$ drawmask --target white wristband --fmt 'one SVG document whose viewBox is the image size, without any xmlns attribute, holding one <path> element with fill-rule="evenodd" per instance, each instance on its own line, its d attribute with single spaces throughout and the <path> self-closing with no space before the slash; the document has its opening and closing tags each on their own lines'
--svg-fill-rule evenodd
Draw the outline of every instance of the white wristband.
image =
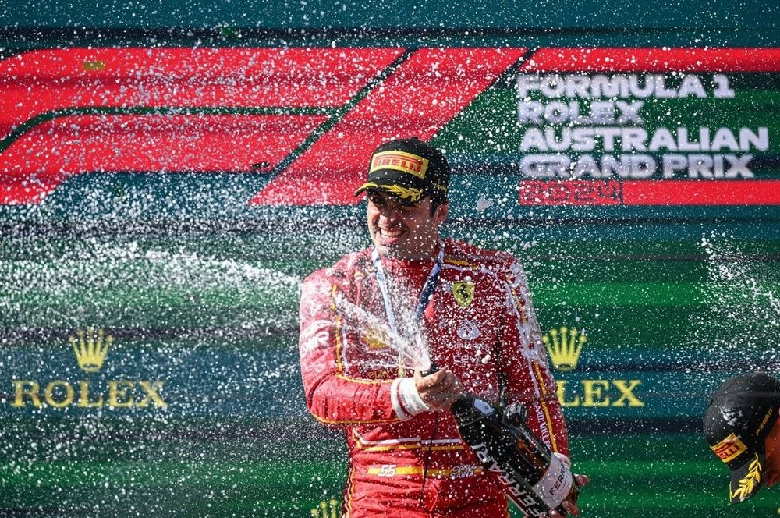
<svg viewBox="0 0 780 518">
<path fill-rule="evenodd" d="M 413 378 L 398 378 L 392 383 L 391 396 L 394 410 L 399 419 L 404 420 L 411 418 L 413 416 L 425 411 L 430 411 L 431 409 L 421 398 L 418 392 Z"/>
</svg>

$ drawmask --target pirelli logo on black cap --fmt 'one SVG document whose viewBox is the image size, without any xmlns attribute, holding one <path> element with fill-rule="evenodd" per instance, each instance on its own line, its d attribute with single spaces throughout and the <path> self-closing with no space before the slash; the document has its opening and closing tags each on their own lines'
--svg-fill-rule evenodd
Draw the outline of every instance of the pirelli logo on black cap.
<svg viewBox="0 0 780 518">
<path fill-rule="evenodd" d="M 747 447 L 737 435 L 732 432 L 728 437 L 711 447 L 713 451 L 724 463 L 728 463 L 746 451 L 747 451 Z"/>
<path fill-rule="evenodd" d="M 428 166 L 428 160 L 417 155 L 400 151 L 387 151 L 376 153 L 372 158 L 369 174 L 380 169 L 390 169 L 413 175 L 418 178 L 424 179 Z"/>
</svg>

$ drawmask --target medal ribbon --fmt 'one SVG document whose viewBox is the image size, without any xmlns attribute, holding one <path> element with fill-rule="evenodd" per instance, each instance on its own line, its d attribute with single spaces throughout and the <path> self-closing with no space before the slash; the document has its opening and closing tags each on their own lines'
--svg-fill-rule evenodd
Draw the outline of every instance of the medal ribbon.
<svg viewBox="0 0 780 518">
<path fill-rule="evenodd" d="M 444 254 L 443 242 L 438 244 L 440 249 L 436 260 L 424 283 L 415 311 L 415 316 L 418 322 L 420 320 L 435 289 L 443 262 Z M 372 252 L 371 257 L 377 271 L 377 280 L 382 294 L 388 321 L 390 327 L 394 333 L 398 334 L 397 323 L 392 305 L 388 287 L 387 278 L 378 253 L 375 247 Z"/>
</svg>

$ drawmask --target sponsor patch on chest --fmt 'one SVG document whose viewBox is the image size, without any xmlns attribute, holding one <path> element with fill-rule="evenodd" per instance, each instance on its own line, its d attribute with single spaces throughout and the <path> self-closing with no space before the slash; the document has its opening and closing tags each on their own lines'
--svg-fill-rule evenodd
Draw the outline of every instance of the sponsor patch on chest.
<svg viewBox="0 0 780 518">
<path fill-rule="evenodd" d="M 470 320 L 466 319 L 459 326 L 456 331 L 459 337 L 464 340 L 474 340 L 481 336 L 481 332 L 476 324 Z"/>
</svg>

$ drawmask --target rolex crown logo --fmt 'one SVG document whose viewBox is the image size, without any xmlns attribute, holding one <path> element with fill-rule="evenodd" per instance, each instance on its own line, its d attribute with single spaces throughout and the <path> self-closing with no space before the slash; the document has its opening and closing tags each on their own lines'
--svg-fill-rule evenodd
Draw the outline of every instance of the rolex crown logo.
<svg viewBox="0 0 780 518">
<path fill-rule="evenodd" d="M 99 371 L 107 355 L 108 350 L 113 341 L 112 335 L 105 335 L 104 330 L 100 329 L 89 328 L 85 331 L 81 330 L 76 331 L 78 337 L 70 336 L 69 340 L 72 346 L 79 366 L 83 371 L 92 373 Z"/>
<path fill-rule="evenodd" d="M 570 371 L 575 369 L 581 352 L 582 347 L 587 340 L 586 334 L 574 328 L 570 329 L 565 326 L 563 326 L 558 329 L 552 329 L 542 337 L 554 368 L 563 371 Z"/>
</svg>

